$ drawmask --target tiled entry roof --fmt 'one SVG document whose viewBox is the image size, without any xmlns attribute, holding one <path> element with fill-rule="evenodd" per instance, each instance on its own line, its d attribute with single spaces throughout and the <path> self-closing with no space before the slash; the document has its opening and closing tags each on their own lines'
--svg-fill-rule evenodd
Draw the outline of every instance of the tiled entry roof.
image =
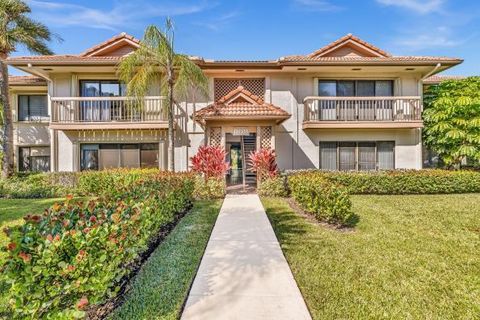
<svg viewBox="0 0 480 320">
<path fill-rule="evenodd" d="M 276 120 L 278 122 L 288 119 L 291 115 L 287 112 L 279 107 L 269 103 L 264 102 L 262 98 L 251 93 L 242 86 L 239 87 L 214 103 L 196 112 L 194 115 L 195 120 L 202 122 L 209 120 L 222 120 L 243 119 L 247 120 L 268 119 Z"/>
</svg>

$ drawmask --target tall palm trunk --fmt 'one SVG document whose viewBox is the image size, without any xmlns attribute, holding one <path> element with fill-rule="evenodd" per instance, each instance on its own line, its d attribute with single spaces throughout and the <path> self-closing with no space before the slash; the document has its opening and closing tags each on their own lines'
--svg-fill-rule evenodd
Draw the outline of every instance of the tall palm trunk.
<svg viewBox="0 0 480 320">
<path fill-rule="evenodd" d="M 174 105 L 173 88 L 174 84 L 173 80 L 169 80 L 168 85 L 168 141 L 169 139 L 168 146 L 168 171 L 175 171 L 175 145 L 174 147 L 175 139 L 174 116 Z"/>
<path fill-rule="evenodd" d="M 1 98 L 0 102 L 2 105 L 3 118 L 2 129 L 2 144 L 3 152 L 2 175 L 3 178 L 7 178 L 13 174 L 14 167 L 13 154 L 13 130 L 12 115 L 9 101 L 8 86 L 9 88 L 8 79 L 8 68 L 5 62 L 7 56 L 4 54 L 0 54 L 0 92 Z"/>
</svg>

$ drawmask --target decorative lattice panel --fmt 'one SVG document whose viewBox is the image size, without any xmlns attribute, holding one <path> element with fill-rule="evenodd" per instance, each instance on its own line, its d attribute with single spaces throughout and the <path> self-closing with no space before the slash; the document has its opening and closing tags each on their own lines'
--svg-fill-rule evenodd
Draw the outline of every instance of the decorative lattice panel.
<svg viewBox="0 0 480 320">
<path fill-rule="evenodd" d="M 273 148 L 272 143 L 272 127 L 270 126 L 264 126 L 266 127 L 261 127 L 260 138 L 260 147 L 264 149 L 269 149 Z"/>
<path fill-rule="evenodd" d="M 226 95 L 240 86 L 242 86 L 247 90 L 263 99 L 265 92 L 265 78 L 258 78 L 254 79 L 214 79 L 214 98 L 216 102 L 221 98 Z"/>
<path fill-rule="evenodd" d="M 209 142 L 210 146 L 214 146 L 216 147 L 221 146 L 222 142 L 222 132 L 220 127 L 211 127 L 209 131 Z"/>
</svg>

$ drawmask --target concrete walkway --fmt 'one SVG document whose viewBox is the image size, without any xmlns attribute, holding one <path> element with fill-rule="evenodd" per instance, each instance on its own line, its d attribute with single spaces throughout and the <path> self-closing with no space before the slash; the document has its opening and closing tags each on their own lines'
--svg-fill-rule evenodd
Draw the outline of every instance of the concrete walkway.
<svg viewBox="0 0 480 320">
<path fill-rule="evenodd" d="M 258 196 L 254 194 L 246 195 L 227 195 L 224 202 L 212 233 L 191 290 L 182 316 L 182 320 L 201 319 L 240 319 L 244 320 L 263 319 L 311 319 L 310 315 L 277 240 Z"/>
</svg>

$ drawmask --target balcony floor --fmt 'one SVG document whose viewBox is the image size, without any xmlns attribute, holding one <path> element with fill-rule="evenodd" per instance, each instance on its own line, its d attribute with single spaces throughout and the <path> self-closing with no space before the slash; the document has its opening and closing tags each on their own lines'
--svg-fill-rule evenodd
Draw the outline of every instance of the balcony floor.
<svg viewBox="0 0 480 320">
<path fill-rule="evenodd" d="M 155 122 L 52 122 L 49 124 L 49 128 L 52 129 L 67 131 L 72 130 L 116 130 L 139 129 L 168 129 L 168 121 L 157 121 Z"/>
<path fill-rule="evenodd" d="M 366 129 L 405 128 L 423 128 L 423 120 L 416 120 L 414 121 L 304 121 L 302 125 L 302 129 L 336 129 Z"/>
</svg>

